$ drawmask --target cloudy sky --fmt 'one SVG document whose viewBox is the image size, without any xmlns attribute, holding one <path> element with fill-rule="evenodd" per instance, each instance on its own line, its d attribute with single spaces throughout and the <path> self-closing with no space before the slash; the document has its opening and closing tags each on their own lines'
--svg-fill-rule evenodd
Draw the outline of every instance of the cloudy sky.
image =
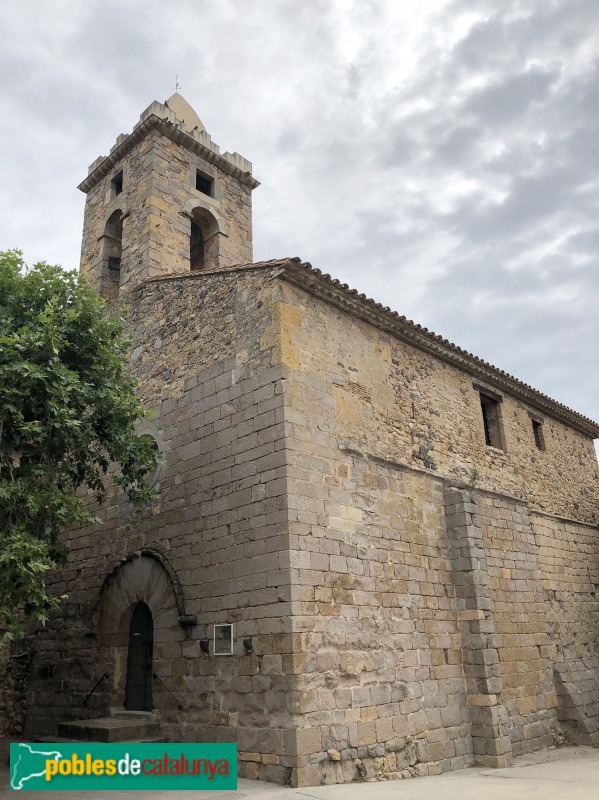
<svg viewBox="0 0 599 800">
<path fill-rule="evenodd" d="M 129 132 L 145 107 L 172 94 L 177 73 L 185 96 L 222 150 L 237 150 L 251 161 L 262 186 L 254 192 L 255 260 L 297 255 L 585 414 L 599 420 L 599 379 L 597 370 L 599 265 L 599 3 L 594 0 L 161 0 L 20 0 L 0 8 L 0 248 L 20 247 L 29 261 L 43 259 L 70 267 L 78 266 L 84 196 L 75 189 L 95 157 L 107 153 L 119 132 Z"/>
</svg>

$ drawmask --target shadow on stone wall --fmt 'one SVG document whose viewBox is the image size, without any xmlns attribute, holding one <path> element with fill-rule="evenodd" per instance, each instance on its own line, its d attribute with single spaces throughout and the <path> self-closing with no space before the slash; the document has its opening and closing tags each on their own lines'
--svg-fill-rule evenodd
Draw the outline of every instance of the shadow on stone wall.
<svg viewBox="0 0 599 800">
<path fill-rule="evenodd" d="M 20 640 L 0 650 L 0 736 L 18 736 L 23 732 L 26 707 L 26 697 L 29 684 L 32 655 L 31 648 L 26 640 Z"/>
<path fill-rule="evenodd" d="M 599 656 L 591 656 L 571 662 L 554 666 L 554 678 L 559 701 L 558 716 L 568 741 L 574 744 L 599 746 Z"/>
</svg>

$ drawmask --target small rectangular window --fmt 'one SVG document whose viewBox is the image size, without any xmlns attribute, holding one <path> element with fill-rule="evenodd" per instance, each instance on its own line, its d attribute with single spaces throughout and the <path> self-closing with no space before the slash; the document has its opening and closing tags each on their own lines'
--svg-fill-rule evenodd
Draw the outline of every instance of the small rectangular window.
<svg viewBox="0 0 599 800">
<path fill-rule="evenodd" d="M 233 654 L 233 624 L 214 624 L 213 629 L 214 636 L 213 643 L 213 649 L 214 655 L 229 655 Z"/>
<path fill-rule="evenodd" d="M 481 393 L 480 398 L 483 421 L 485 440 L 486 445 L 500 449 L 504 449 L 501 431 L 500 412 L 500 405 L 499 401 L 486 395 Z"/>
<path fill-rule="evenodd" d="M 532 418 L 532 428 L 536 447 L 540 450 L 545 450 L 545 445 L 544 438 L 541 421 Z"/>
<path fill-rule="evenodd" d="M 112 193 L 115 197 L 119 195 L 123 190 L 123 172 L 121 171 L 116 175 L 114 176 L 111 182 Z"/>
<path fill-rule="evenodd" d="M 213 180 L 197 169 L 196 174 L 196 190 L 197 190 L 209 196 L 213 196 Z"/>
</svg>

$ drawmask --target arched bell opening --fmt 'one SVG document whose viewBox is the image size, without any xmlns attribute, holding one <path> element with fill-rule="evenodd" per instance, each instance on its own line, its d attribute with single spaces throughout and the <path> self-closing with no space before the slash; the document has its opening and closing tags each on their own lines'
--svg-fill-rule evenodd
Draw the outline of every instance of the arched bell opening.
<svg viewBox="0 0 599 800">
<path fill-rule="evenodd" d="M 192 220 L 191 223 L 190 246 L 190 267 L 191 271 L 200 271 L 204 269 L 205 254 L 204 251 L 204 237 L 200 226 Z"/>
<path fill-rule="evenodd" d="M 190 265 L 190 271 L 199 271 L 215 269 L 219 266 L 219 254 L 220 250 L 219 241 L 220 234 L 217 220 L 207 209 L 200 207 L 195 207 L 189 215 L 190 221 L 190 237 L 189 241 Z"/>
<path fill-rule="evenodd" d="M 123 229 L 123 214 L 121 209 L 117 209 L 110 216 L 106 222 L 101 239 L 101 280 L 100 293 L 107 299 L 113 299 L 118 296 L 120 284 Z"/>
</svg>

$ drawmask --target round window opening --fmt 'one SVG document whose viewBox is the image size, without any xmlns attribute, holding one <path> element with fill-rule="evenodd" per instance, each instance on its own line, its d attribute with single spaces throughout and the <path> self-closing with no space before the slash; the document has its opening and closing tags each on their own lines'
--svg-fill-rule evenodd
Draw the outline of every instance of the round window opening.
<svg viewBox="0 0 599 800">
<path fill-rule="evenodd" d="M 152 451 L 158 456 L 158 460 L 154 467 L 153 466 L 145 476 L 145 481 L 147 485 L 153 488 L 157 483 L 161 476 L 161 469 L 163 461 L 161 457 L 161 451 L 157 441 L 151 434 L 142 434 L 140 438 L 144 441 L 148 443 Z"/>
</svg>

